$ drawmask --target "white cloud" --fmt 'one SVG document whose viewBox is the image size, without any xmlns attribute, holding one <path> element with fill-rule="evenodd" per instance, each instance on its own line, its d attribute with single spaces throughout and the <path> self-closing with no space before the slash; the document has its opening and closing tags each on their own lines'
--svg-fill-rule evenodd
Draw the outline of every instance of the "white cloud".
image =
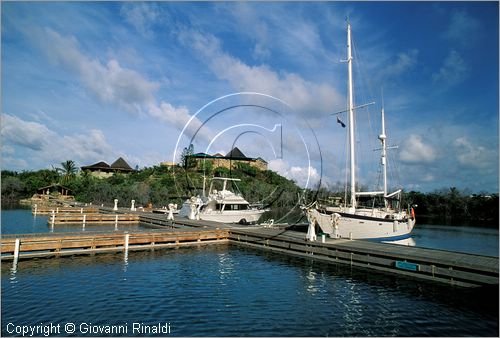
<svg viewBox="0 0 500 338">
<path fill-rule="evenodd" d="M 127 3 L 122 6 L 120 10 L 120 14 L 124 17 L 126 21 L 130 24 L 142 35 L 147 38 L 152 38 L 154 34 L 153 25 L 164 15 L 160 12 L 160 8 L 156 4 L 152 3 Z"/>
<path fill-rule="evenodd" d="M 162 101 L 158 104 L 155 98 L 155 93 L 160 86 L 159 82 L 151 81 L 135 70 L 122 67 L 116 59 L 110 59 L 105 65 L 96 59 L 92 59 L 81 52 L 75 38 L 62 36 L 58 33 L 50 29 L 45 29 L 49 41 L 44 48 L 51 60 L 79 76 L 86 89 L 104 103 L 113 104 L 130 113 L 137 114 L 147 114 L 175 127 L 180 131 L 191 120 L 188 131 L 193 132 L 202 124 L 196 117 L 192 119 L 188 108 L 184 106 L 176 107 L 167 102 Z M 209 128 L 204 128 L 198 136 L 208 139 L 209 135 Z"/>
<path fill-rule="evenodd" d="M 469 70 L 467 65 L 461 55 L 455 50 L 451 50 L 447 57 L 444 61 L 443 65 L 438 72 L 433 74 L 433 81 L 438 84 L 441 84 L 447 86 L 452 86 L 458 84 L 464 80 L 468 74 Z"/>
<path fill-rule="evenodd" d="M 472 144 L 466 137 L 460 137 L 455 140 L 453 144 L 457 152 L 457 159 L 459 163 L 467 167 L 482 169 L 487 169 L 493 166 L 498 164 L 498 155 L 494 150 Z"/>
<path fill-rule="evenodd" d="M 3 143 L 7 140 L 14 144 L 22 146 L 37 151 L 42 149 L 49 144 L 49 140 L 57 136 L 54 132 L 48 129 L 45 125 L 35 122 L 29 122 L 19 119 L 18 117 L 7 114 L 2 114 L 1 134 L 3 139 Z"/>
<path fill-rule="evenodd" d="M 1 150 L 2 154 L 9 155 L 11 155 L 15 153 L 15 151 L 13 147 L 6 145 L 2 145 Z"/>
<path fill-rule="evenodd" d="M 85 134 L 65 135 L 61 135 L 52 130 L 48 129 L 45 125 L 35 122 L 26 121 L 14 116 L 7 114 L 3 114 L 1 133 L 3 147 L 8 147 L 19 146 L 28 149 L 31 159 L 45 166 L 70 159 L 83 163 L 102 160 L 111 157 L 116 156 L 111 147 L 107 142 L 102 131 L 93 129 Z M 8 161 L 12 164 L 17 159 L 11 159 Z"/>
<path fill-rule="evenodd" d="M 388 66 L 384 67 L 381 72 L 381 77 L 386 78 L 396 77 L 406 72 L 411 69 L 417 64 L 419 51 L 416 49 L 412 49 L 411 51 L 398 53 L 396 60 L 391 62 Z"/>
<path fill-rule="evenodd" d="M 477 32 L 480 27 L 480 22 L 464 11 L 454 11 L 451 16 L 450 23 L 447 30 L 443 34 L 442 36 L 447 39 L 459 42 L 465 46 L 466 45 L 473 41 L 473 37 L 476 36 Z"/>
<path fill-rule="evenodd" d="M 424 143 L 420 135 L 411 134 L 404 142 L 400 154 L 400 160 L 406 163 L 429 163 L 434 161 L 437 157 L 437 153 L 433 147 L 429 145 Z"/>
<path fill-rule="evenodd" d="M 46 40 L 44 46 L 45 51 L 53 62 L 78 75 L 82 81 L 86 89 L 104 103 L 113 103 L 131 113 L 141 113 L 141 106 L 154 101 L 154 94 L 160 85 L 156 82 L 150 81 L 134 70 L 128 69 L 121 67 L 118 61 L 114 59 L 110 59 L 106 64 L 102 64 L 98 59 L 92 59 L 80 52 L 77 40 L 73 37 L 65 37 L 47 27 L 46 32 Z"/>
<path fill-rule="evenodd" d="M 315 115 L 322 113 L 331 112 L 332 107 L 337 107 L 345 100 L 336 90 L 326 83 L 317 84 L 306 80 L 294 73 L 282 72 L 278 73 L 265 64 L 254 66 L 247 65 L 240 60 L 224 52 L 218 39 L 212 35 L 190 30 L 184 30 L 179 35 L 180 40 L 183 44 L 192 48 L 198 53 L 217 77 L 227 81 L 235 90 L 259 92 L 277 97 L 292 106 L 295 111 L 306 112 Z"/>
<path fill-rule="evenodd" d="M 283 176 L 296 182 L 298 186 L 303 188 L 307 187 L 311 189 L 317 188 L 317 186 L 321 180 L 321 176 L 318 172 L 317 169 L 311 166 L 290 166 L 288 162 L 281 159 L 275 159 L 268 162 L 268 169 L 274 171 Z"/>
<path fill-rule="evenodd" d="M 152 103 L 148 108 L 148 111 L 150 115 L 160 120 L 172 125 L 178 130 L 182 130 L 186 127 L 185 133 L 190 137 L 197 133 L 196 137 L 200 138 L 204 141 L 210 140 L 213 137 L 209 127 L 204 126 L 200 120 L 191 116 L 188 109 L 185 106 L 175 107 L 169 103 L 162 101 L 159 106 Z"/>
</svg>

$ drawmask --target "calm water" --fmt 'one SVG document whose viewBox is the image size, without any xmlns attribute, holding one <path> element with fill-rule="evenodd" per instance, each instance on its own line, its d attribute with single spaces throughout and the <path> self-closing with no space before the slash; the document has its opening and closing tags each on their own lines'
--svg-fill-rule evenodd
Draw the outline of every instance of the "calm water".
<svg viewBox="0 0 500 338">
<path fill-rule="evenodd" d="M 126 336 L 134 336 L 133 323 L 152 325 L 169 323 L 170 335 L 181 336 L 449 336 L 498 336 L 498 289 L 486 290 L 464 290 L 356 269 L 330 265 L 228 245 L 195 248 L 163 250 L 114 254 L 19 261 L 17 271 L 11 271 L 11 263 L 2 263 L 2 325 L 2 336 L 13 335 L 7 330 L 19 325 L 60 325 L 60 335 L 67 335 L 64 331 L 66 323 L 74 323 L 76 327 L 75 336 L 107 336 L 102 333 L 87 333 L 79 331 L 81 323 L 92 324 L 95 329 L 110 325 L 127 328 Z M 429 240 L 445 230 L 422 227 L 422 233 L 415 233 L 416 240 Z M 2 231 L 22 227 L 6 224 L 15 211 L 2 211 Z M 48 226 L 37 218 L 34 223 L 30 214 L 29 226 L 39 232 Z M 469 230 L 459 232 L 470 238 Z M 481 237 L 489 237 L 480 231 Z M 498 254 L 498 231 L 496 235 Z"/>
<path fill-rule="evenodd" d="M 484 255 L 494 256 L 499 257 L 499 230 L 494 228 L 488 228 L 464 226 L 435 225 L 421 224 L 417 224 L 412 233 L 412 237 L 416 243 L 416 246 L 437 249 L 449 250 Z M 83 227 L 80 225 L 56 225 L 53 227 L 47 224 L 48 216 L 41 216 L 33 217 L 30 209 L 1 210 L 1 230 L 2 234 L 29 233 L 60 232 L 91 231 L 111 231 L 115 229 L 114 225 L 105 226 L 89 225 Z M 146 229 L 147 225 L 143 227 L 135 225 L 119 225 L 117 230 L 129 230 Z"/>
</svg>

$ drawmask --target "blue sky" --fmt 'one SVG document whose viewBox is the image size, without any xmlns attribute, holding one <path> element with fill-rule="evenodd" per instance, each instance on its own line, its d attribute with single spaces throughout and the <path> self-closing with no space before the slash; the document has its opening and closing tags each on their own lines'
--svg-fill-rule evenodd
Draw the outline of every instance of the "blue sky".
<svg viewBox="0 0 500 338">
<path fill-rule="evenodd" d="M 193 142 L 196 152 L 227 153 L 234 143 L 248 156 L 266 158 L 271 169 L 310 187 L 321 183 L 333 186 L 346 180 L 346 129 L 342 128 L 330 114 L 346 108 L 347 66 L 339 60 L 346 59 L 346 16 L 353 28 L 355 99 L 356 105 L 375 100 L 375 105 L 356 113 L 357 172 L 361 183 L 369 189 L 378 189 L 380 179 L 377 136 L 380 132 L 380 110 L 383 96 L 389 145 L 399 145 L 389 155 L 390 186 L 409 190 L 430 191 L 453 186 L 473 192 L 498 192 L 498 117 L 499 31 L 497 2 L 229 2 L 162 2 L 156 3 L 124 2 L 2 2 L 2 125 L 2 168 L 21 171 L 49 168 L 71 158 L 80 166 L 102 161 L 112 162 L 121 155 L 133 166 L 143 167 L 177 159 L 182 148 Z"/>
</svg>

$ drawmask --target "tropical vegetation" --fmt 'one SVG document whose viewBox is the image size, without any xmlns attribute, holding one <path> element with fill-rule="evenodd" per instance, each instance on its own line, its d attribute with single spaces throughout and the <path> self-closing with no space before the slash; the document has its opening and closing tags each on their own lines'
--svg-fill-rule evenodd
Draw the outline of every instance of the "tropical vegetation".
<svg viewBox="0 0 500 338">
<path fill-rule="evenodd" d="M 120 205 L 129 204 L 133 198 L 137 205 L 160 207 L 165 206 L 169 203 L 180 203 L 189 196 L 202 193 L 205 179 L 208 189 L 208 179 L 213 176 L 231 177 L 242 179 L 232 190 L 239 190 L 250 202 L 258 202 L 276 209 L 286 209 L 297 205 L 298 196 L 304 193 L 306 201 L 310 202 L 317 199 L 324 200 L 334 196 L 342 197 L 343 193 L 323 188 L 318 191 L 300 189 L 293 181 L 283 177 L 273 171 L 267 170 L 262 171 L 244 163 L 239 163 L 231 170 L 224 168 L 213 168 L 208 162 L 198 168 L 155 166 L 137 170 L 128 175 L 116 174 L 108 178 L 97 178 L 86 172 L 77 173 L 74 161 L 64 161 L 59 169 L 17 172 L 4 170 L 1 174 L 1 189 L 2 205 L 18 202 L 21 198 L 29 198 L 40 188 L 57 182 L 70 189 L 76 200 L 96 204 L 113 205 L 113 200 L 118 198 Z M 463 224 L 468 221 L 474 224 L 498 226 L 499 206 L 498 194 L 471 194 L 453 187 L 428 193 L 412 191 L 403 194 L 403 205 L 416 205 L 417 217 L 428 222 L 448 223 L 452 224 L 456 223 Z"/>
</svg>

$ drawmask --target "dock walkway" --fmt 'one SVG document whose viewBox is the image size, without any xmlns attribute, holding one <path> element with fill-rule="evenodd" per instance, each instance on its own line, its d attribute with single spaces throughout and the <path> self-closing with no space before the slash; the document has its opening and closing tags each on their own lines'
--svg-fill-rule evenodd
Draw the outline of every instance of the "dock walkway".
<svg viewBox="0 0 500 338">
<path fill-rule="evenodd" d="M 498 285 L 499 279 L 499 262 L 498 257 L 493 257 L 446 251 L 359 240 L 337 239 L 327 239 L 324 244 L 320 241 L 312 242 L 306 241 L 303 233 L 266 228 L 256 229 L 239 229 L 230 230 L 229 238 L 231 242 L 250 247 L 332 263 L 343 264 L 385 272 L 395 273 L 417 278 L 430 280 L 463 286 L 492 285 Z"/>
</svg>

